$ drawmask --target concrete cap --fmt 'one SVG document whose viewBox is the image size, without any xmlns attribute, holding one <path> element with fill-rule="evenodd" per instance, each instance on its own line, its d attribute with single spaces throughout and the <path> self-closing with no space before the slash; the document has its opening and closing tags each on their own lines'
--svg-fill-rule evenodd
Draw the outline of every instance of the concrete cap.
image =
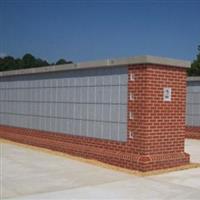
<svg viewBox="0 0 200 200">
<path fill-rule="evenodd" d="M 187 80 L 188 81 L 200 81 L 200 76 L 190 76 L 192 77 L 188 77 Z"/>
<path fill-rule="evenodd" d="M 42 73 L 49 72 L 64 71 L 69 70 L 84 69 L 91 68 L 108 67 L 121 66 L 125 66 L 139 64 L 152 64 L 165 65 L 169 66 L 178 67 L 189 68 L 191 64 L 189 61 L 186 61 L 168 58 L 151 56 L 146 55 L 144 56 L 138 56 L 126 58 L 118 59 L 110 59 L 98 61 L 83 62 L 75 64 L 70 64 L 56 65 L 44 67 L 25 69 L 16 70 L 0 72 L 0 77 L 7 76 L 20 75 L 27 74 Z"/>
</svg>

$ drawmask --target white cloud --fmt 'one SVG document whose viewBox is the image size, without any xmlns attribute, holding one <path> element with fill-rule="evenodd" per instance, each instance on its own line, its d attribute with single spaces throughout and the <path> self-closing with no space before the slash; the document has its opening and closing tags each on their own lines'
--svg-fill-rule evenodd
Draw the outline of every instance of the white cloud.
<svg viewBox="0 0 200 200">
<path fill-rule="evenodd" d="M 0 52 L 0 57 L 3 58 L 6 56 L 7 56 L 7 54 L 2 52 Z"/>
</svg>

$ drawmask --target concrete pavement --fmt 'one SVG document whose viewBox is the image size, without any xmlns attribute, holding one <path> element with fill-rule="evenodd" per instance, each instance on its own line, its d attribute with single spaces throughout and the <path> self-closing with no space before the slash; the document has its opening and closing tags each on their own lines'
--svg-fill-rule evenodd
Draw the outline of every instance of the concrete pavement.
<svg viewBox="0 0 200 200">
<path fill-rule="evenodd" d="M 61 156 L 47 153 L 43 151 L 39 151 L 31 148 L 27 148 L 10 143 L 1 143 L 0 140 L 1 172 L 1 198 L 4 199 L 8 198 L 12 200 L 22 200 L 67 199 L 151 199 L 200 199 L 200 168 L 191 169 L 173 172 L 157 175 L 145 177 L 141 177 L 122 172 L 104 168 L 87 163 L 82 162 Z M 200 162 L 200 140 L 186 140 L 186 152 L 190 153 L 192 162 Z"/>
</svg>

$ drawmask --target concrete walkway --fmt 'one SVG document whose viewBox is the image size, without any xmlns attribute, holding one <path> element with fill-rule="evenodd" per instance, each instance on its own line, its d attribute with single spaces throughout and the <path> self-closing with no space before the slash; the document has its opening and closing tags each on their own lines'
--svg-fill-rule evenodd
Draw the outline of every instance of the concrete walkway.
<svg viewBox="0 0 200 200">
<path fill-rule="evenodd" d="M 60 156 L 53 155 L 45 152 L 23 147 L 9 143 L 1 143 L 0 140 L 1 176 L 1 199 L 9 198 L 13 200 L 29 200 L 66 199 L 64 200 L 73 199 L 146 199 L 150 200 L 163 199 L 169 200 L 170 199 L 200 199 L 200 168 L 192 169 L 145 177 L 140 177 L 104 168 L 90 164 L 70 159 Z M 186 151 L 191 153 L 193 162 L 200 162 L 200 140 L 186 140 Z"/>
</svg>

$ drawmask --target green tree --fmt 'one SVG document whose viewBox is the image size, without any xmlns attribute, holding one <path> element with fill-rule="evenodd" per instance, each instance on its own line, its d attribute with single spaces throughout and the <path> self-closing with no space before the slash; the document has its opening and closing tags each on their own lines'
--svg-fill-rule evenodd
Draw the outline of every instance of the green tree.
<svg viewBox="0 0 200 200">
<path fill-rule="evenodd" d="M 10 69 L 16 68 L 16 66 L 15 59 L 11 56 L 7 56 L 3 58 L 1 58 L 0 65 L 0 69 L 1 71 L 8 70 L 12 70 Z"/>
<path fill-rule="evenodd" d="M 56 65 L 65 64 L 69 64 L 73 62 L 71 61 L 66 61 L 66 60 L 62 58 L 60 59 L 56 62 Z"/>
<path fill-rule="evenodd" d="M 30 54 L 28 53 L 29 54 L 25 54 L 22 59 L 22 67 L 25 68 L 40 67 L 45 66 L 49 66 L 49 63 L 45 60 L 39 59 L 41 58 L 36 58 Z"/>
<path fill-rule="evenodd" d="M 23 66 L 21 67 L 26 68 L 36 67 L 37 65 L 36 58 L 30 54 L 28 53 L 26 54 L 22 57 L 22 64 Z"/>
<path fill-rule="evenodd" d="M 192 67 L 188 69 L 188 75 L 191 76 L 200 76 L 200 44 L 198 47 L 198 53 L 195 60 L 193 62 L 191 66 Z"/>
<path fill-rule="evenodd" d="M 45 60 L 43 60 L 39 58 L 37 59 L 36 60 L 36 66 L 35 67 L 49 66 L 49 63 Z"/>
<path fill-rule="evenodd" d="M 22 59 L 18 58 L 15 59 L 16 68 L 14 69 L 19 69 L 23 67 L 23 63 Z"/>
<path fill-rule="evenodd" d="M 1 57 L 0 58 L 0 71 L 12 70 L 25 68 L 42 67 L 52 65 L 54 65 L 54 63 L 49 64 L 47 61 L 39 58 L 35 58 L 34 56 L 29 53 L 27 53 L 21 58 L 15 58 L 11 56 Z M 63 64 L 67 64 L 72 63 L 71 61 L 67 61 L 64 59 L 59 59 L 56 63 L 56 65 Z"/>
<path fill-rule="evenodd" d="M 0 57 L 0 71 L 3 71 L 4 66 L 3 65 L 3 58 Z"/>
</svg>

